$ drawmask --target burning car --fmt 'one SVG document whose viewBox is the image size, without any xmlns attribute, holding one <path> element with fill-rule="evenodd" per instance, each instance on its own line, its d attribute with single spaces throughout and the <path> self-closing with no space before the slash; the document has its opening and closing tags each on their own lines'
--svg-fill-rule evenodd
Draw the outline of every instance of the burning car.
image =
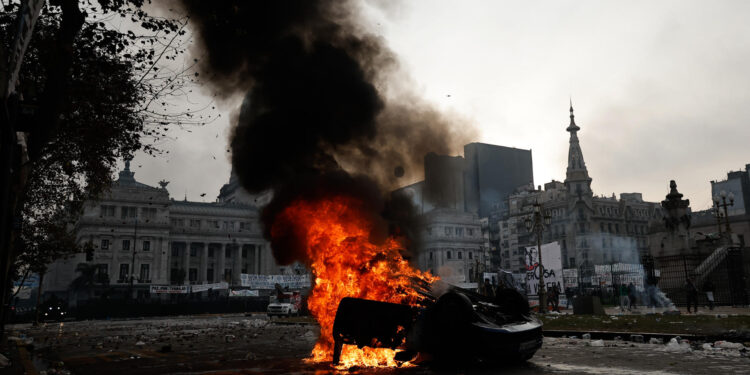
<svg viewBox="0 0 750 375">
<path fill-rule="evenodd" d="M 333 363 L 338 364 L 341 356 L 343 345 L 348 344 L 363 347 L 398 349 L 395 356 L 396 361 L 413 361 L 419 353 L 443 361 L 475 359 L 487 362 L 515 362 L 530 359 L 542 344 L 542 323 L 530 315 L 528 303 L 516 289 L 500 289 L 494 299 L 464 289 L 443 285 L 445 292 L 438 297 L 433 297 L 426 306 L 413 306 L 347 297 L 340 301 L 333 327 L 334 350 Z"/>
</svg>

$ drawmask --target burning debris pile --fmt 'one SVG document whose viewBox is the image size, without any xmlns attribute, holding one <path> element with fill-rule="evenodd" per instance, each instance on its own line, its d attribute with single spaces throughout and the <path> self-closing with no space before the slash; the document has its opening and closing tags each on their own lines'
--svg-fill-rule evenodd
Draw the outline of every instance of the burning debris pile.
<svg viewBox="0 0 750 375">
<path fill-rule="evenodd" d="M 332 326 L 339 300 L 347 296 L 415 305 L 421 297 L 410 285 L 411 281 L 432 282 L 433 277 L 410 267 L 407 260 L 418 239 L 419 223 L 413 206 L 405 197 L 392 197 L 384 192 L 421 176 L 421 165 L 426 152 L 455 153 L 473 134 L 464 123 L 451 127 L 449 122 L 413 94 L 392 83 L 397 70 L 396 60 L 381 38 L 362 29 L 360 19 L 361 7 L 354 2 L 316 1 L 267 2 L 181 0 L 199 45 L 194 52 L 204 75 L 220 98 L 244 96 L 231 140 L 232 165 L 241 183 L 249 192 L 273 191 L 273 199 L 263 210 L 264 235 L 270 240 L 277 263 L 305 262 L 313 271 L 315 285 L 307 305 L 321 325 L 321 335 L 312 355 L 315 361 L 332 359 Z M 370 365 L 381 362 L 382 356 L 369 363 L 362 359 L 349 364 Z M 372 355 L 358 350 L 359 354 L 345 354 L 344 358 Z"/>
</svg>

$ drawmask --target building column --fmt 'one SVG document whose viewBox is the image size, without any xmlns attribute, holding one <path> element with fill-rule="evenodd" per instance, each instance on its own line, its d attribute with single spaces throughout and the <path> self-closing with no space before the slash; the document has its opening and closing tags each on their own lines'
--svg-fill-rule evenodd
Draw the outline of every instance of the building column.
<svg viewBox="0 0 750 375">
<path fill-rule="evenodd" d="M 200 252 L 200 265 L 198 279 L 199 283 L 208 283 L 207 277 L 208 259 L 208 244 L 203 242 L 203 246 Z"/>
<path fill-rule="evenodd" d="M 261 245 L 257 244 L 254 247 L 254 254 L 255 260 L 253 265 L 255 274 L 260 274 L 260 257 Z"/>
<path fill-rule="evenodd" d="M 185 242 L 184 255 L 184 261 L 185 277 L 184 281 L 185 285 L 189 285 L 189 280 L 190 258 L 190 253 L 192 245 L 192 243 L 190 242 Z"/>
<path fill-rule="evenodd" d="M 232 279 L 232 285 L 240 285 L 240 281 L 241 267 L 243 261 L 242 256 L 242 244 L 235 244 L 233 248 L 233 256 Z"/>
<path fill-rule="evenodd" d="M 224 277 L 225 261 L 225 252 L 228 244 L 222 244 L 218 250 L 217 259 L 217 266 L 214 272 L 217 274 L 216 279 L 220 282 L 225 281 Z"/>
</svg>

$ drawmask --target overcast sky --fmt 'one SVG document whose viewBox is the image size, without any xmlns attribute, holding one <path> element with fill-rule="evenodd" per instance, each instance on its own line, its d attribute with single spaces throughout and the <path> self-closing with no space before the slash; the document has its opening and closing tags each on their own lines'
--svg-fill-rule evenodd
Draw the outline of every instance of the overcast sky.
<svg viewBox="0 0 750 375">
<path fill-rule="evenodd" d="M 568 100 L 572 95 L 581 144 L 595 194 L 642 192 L 647 200 L 660 202 L 668 191 L 669 179 L 675 179 L 695 210 L 710 206 L 710 180 L 726 178 L 726 171 L 742 169 L 750 160 L 750 39 L 750 1 L 507 1 L 410 1 L 367 4 L 367 28 L 385 39 L 415 83 L 414 91 L 440 109 L 467 119 L 467 126 L 477 127 L 480 135 L 476 141 L 533 150 L 535 184 L 564 179 L 568 146 Z M 155 159 L 139 154 L 133 163 L 137 180 L 153 185 L 162 178 L 171 181 L 168 188 L 175 199 L 212 201 L 229 176 L 230 166 L 227 152 L 230 112 L 237 103 L 216 103 L 223 116 L 206 127 L 170 131 L 174 139 L 165 145 L 170 154 Z"/>
</svg>

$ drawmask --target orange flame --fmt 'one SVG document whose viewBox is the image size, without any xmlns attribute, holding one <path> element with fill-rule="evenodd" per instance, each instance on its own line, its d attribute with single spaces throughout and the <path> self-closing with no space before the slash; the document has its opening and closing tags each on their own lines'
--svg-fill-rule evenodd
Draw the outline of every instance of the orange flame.
<svg viewBox="0 0 750 375">
<path fill-rule="evenodd" d="M 414 305 L 424 298 L 411 287 L 411 278 L 417 278 L 430 282 L 438 279 L 428 273 L 412 268 L 398 251 L 403 248 L 404 238 L 390 237 L 381 245 L 373 244 L 369 238 L 375 223 L 362 212 L 363 202 L 356 198 L 345 196 L 338 196 L 314 201 L 299 199 L 288 206 L 276 217 L 271 229 L 271 235 L 275 237 L 291 230 L 302 244 L 314 276 L 314 285 L 308 300 L 308 308 L 320 325 L 320 336 L 311 354 L 311 360 L 319 362 L 332 360 L 333 348 L 332 328 L 339 302 L 345 297 L 353 297 L 388 302 Z M 395 351 L 390 349 L 359 348 L 346 344 L 342 350 L 341 363 L 342 367 L 361 366 L 397 366 L 393 358 Z"/>
</svg>

